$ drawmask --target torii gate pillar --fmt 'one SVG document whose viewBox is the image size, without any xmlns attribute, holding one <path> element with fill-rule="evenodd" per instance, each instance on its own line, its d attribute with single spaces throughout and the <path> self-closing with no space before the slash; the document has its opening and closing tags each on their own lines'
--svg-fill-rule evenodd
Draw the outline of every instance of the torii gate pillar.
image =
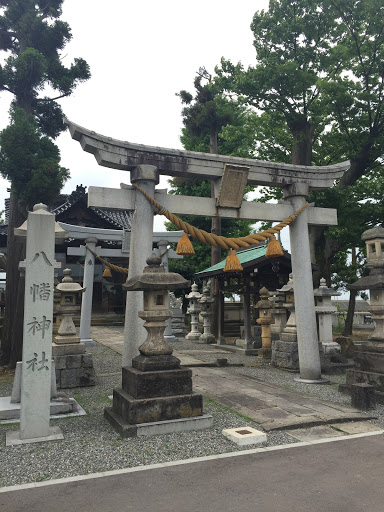
<svg viewBox="0 0 384 512">
<path fill-rule="evenodd" d="M 321 378 L 321 367 L 318 344 L 314 300 L 309 236 L 308 227 L 308 212 L 306 208 L 289 227 L 290 238 L 292 271 L 295 282 L 300 284 L 295 287 L 295 305 L 300 372 L 300 381 L 317 381 L 324 382 Z M 295 211 L 302 207 L 306 201 L 309 190 L 308 184 L 303 183 L 295 183 L 284 189 L 284 198 L 291 203 Z"/>
<path fill-rule="evenodd" d="M 94 271 L 95 259 L 94 254 L 87 250 L 86 251 L 84 266 L 83 286 L 88 292 L 83 294 L 82 299 L 80 326 L 80 341 L 88 345 L 96 344 L 91 337 L 90 332 L 92 309 L 93 288 L 94 278 Z M 96 247 L 97 239 L 93 237 L 87 237 L 85 242 L 94 253 Z"/>
<path fill-rule="evenodd" d="M 153 228 L 153 216 L 154 212 L 151 204 L 142 194 L 138 193 L 135 196 L 135 208 L 131 225 L 130 259 L 129 263 L 128 278 L 129 279 L 136 275 L 141 274 L 146 264 L 146 260 L 151 254 L 152 250 Z M 124 348 L 122 360 L 122 366 L 131 366 L 132 360 L 138 353 L 138 348 L 145 340 L 147 334 L 143 326 L 143 322 L 138 316 L 138 312 L 143 309 L 143 292 L 139 291 L 127 292 L 124 335 Z M 155 187 L 159 182 L 159 173 L 156 167 L 151 165 L 138 165 L 131 173 L 131 183 L 135 183 L 153 197 L 155 193 Z"/>
</svg>

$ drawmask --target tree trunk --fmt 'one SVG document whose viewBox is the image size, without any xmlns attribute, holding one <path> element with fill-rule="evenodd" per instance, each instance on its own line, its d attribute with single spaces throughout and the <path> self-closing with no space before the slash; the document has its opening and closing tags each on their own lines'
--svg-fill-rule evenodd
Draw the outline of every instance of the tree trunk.
<svg viewBox="0 0 384 512">
<path fill-rule="evenodd" d="M 357 292 L 357 290 L 350 290 L 350 294 L 349 298 L 348 309 L 343 332 L 343 336 L 352 336 L 353 320 L 354 316 Z"/>
<path fill-rule="evenodd" d="M 24 209 L 11 193 L 7 241 L 6 285 L 5 313 L 2 340 L 1 339 L 0 362 L 1 365 L 8 365 L 13 369 L 17 361 L 21 359 L 23 335 L 24 288 L 20 279 L 19 262 L 25 259 L 25 239 L 14 235 L 14 228 L 20 226 L 26 219 L 27 215 Z"/>
<path fill-rule="evenodd" d="M 353 327 L 353 320 L 355 309 L 357 290 L 350 290 L 348 309 L 346 318 L 343 332 L 343 336 L 351 336 Z M 356 249 L 354 246 L 352 249 L 352 258 L 351 263 L 352 265 L 356 264 L 357 258 Z"/>
<path fill-rule="evenodd" d="M 314 127 L 307 121 L 295 125 L 292 129 L 293 140 L 292 155 L 292 164 L 299 165 L 303 165 L 310 166 L 312 163 L 312 151 L 313 143 Z"/>
</svg>

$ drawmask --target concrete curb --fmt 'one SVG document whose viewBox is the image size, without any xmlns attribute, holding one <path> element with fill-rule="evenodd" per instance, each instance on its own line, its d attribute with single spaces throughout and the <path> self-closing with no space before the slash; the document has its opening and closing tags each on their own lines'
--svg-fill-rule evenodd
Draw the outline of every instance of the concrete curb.
<svg viewBox="0 0 384 512">
<path fill-rule="evenodd" d="M 208 456 L 168 462 L 123 469 L 76 476 L 42 482 L 36 482 L 0 488 L 0 493 L 3 493 L 53 485 L 65 484 L 67 483 L 106 477 L 161 468 L 195 463 L 227 458 L 275 451 L 335 442 L 344 441 L 383 434 L 384 430 L 379 430 L 374 432 L 355 434 L 332 438 L 322 439 L 305 442 L 301 442 L 277 446 L 258 448 Z"/>
</svg>

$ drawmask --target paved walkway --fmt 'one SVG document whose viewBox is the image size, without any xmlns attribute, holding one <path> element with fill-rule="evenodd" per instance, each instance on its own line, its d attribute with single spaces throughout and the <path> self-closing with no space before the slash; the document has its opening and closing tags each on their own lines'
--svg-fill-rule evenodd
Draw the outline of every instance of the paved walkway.
<svg viewBox="0 0 384 512">
<path fill-rule="evenodd" d="M 290 445 L 284 448 L 258 450 L 194 460 L 123 470 L 108 475 L 102 474 L 60 481 L 39 483 L 24 489 L 0 490 L 0 510 L 7 512 L 71 512 L 76 511 L 89 512 L 129 511 L 152 512 L 162 511 L 173 512 L 279 512 L 362 512 L 383 512 L 384 488 L 382 484 L 382 456 L 384 448 L 384 437 L 380 435 L 357 438 L 341 438 L 336 441 L 309 445 Z"/>
<path fill-rule="evenodd" d="M 289 429 L 292 436 L 299 440 L 317 439 L 341 436 L 347 434 L 375 431 L 379 429 L 367 421 L 371 416 L 352 408 L 312 398 L 303 393 L 266 383 L 259 380 L 222 369 L 203 366 L 212 364 L 192 356 L 193 351 L 175 351 L 174 355 L 179 358 L 183 366 L 193 366 L 193 387 L 195 391 L 212 398 L 218 402 L 245 415 L 261 425 L 267 431 Z M 123 335 L 122 328 L 106 327 L 92 327 L 91 334 L 95 340 L 120 353 L 123 353 Z M 198 344 L 196 350 L 204 354 L 204 348 Z M 231 352 L 225 352 L 226 357 L 230 362 Z M 216 354 L 221 354 L 219 349 Z"/>
</svg>

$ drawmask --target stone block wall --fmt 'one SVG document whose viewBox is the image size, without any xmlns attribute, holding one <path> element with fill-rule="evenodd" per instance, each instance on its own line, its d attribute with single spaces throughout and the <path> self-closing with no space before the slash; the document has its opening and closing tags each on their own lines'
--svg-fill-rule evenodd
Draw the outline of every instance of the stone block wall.
<svg viewBox="0 0 384 512">
<path fill-rule="evenodd" d="M 94 370 L 92 354 L 69 354 L 52 356 L 55 361 L 57 388 L 71 388 L 92 386 L 96 384 L 95 370 Z"/>
<path fill-rule="evenodd" d="M 272 349 L 271 364 L 274 366 L 291 370 L 299 370 L 299 361 L 298 350 L 297 337 L 295 334 L 285 333 L 280 334 L 280 339 L 276 340 L 272 340 Z"/>
</svg>

